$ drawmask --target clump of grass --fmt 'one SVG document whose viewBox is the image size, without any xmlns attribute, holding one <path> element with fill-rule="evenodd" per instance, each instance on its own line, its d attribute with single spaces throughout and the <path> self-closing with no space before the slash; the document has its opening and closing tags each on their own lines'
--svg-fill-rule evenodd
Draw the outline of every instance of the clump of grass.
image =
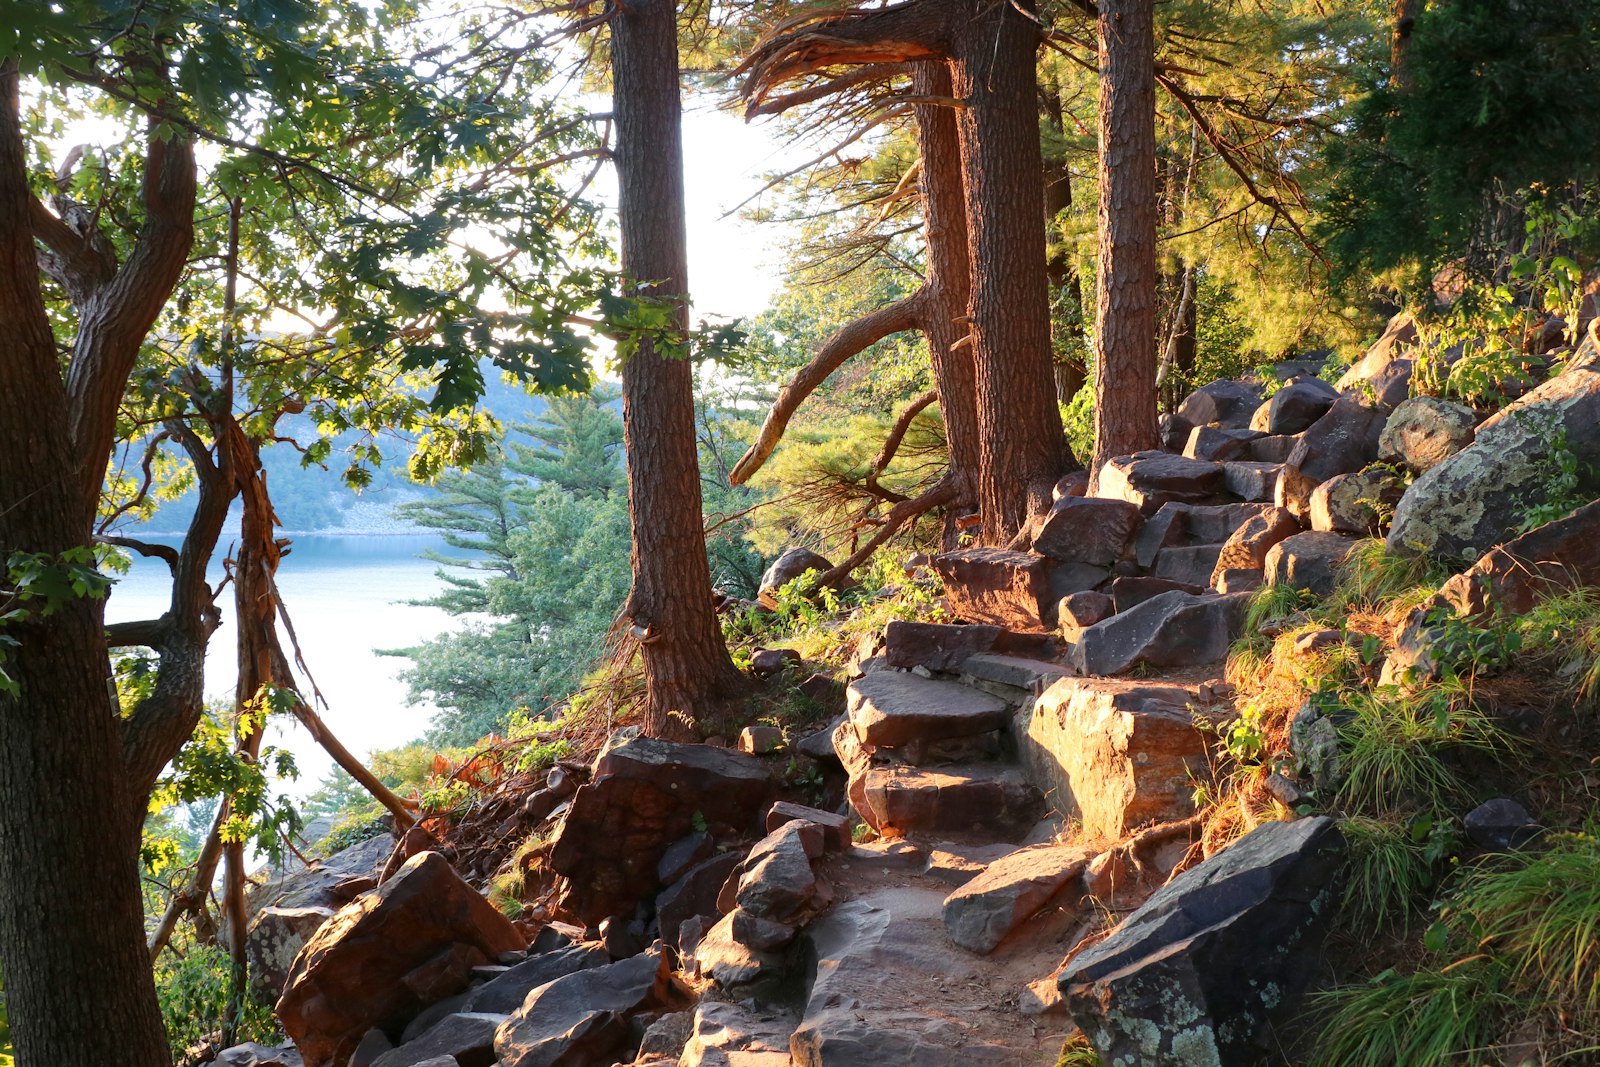
<svg viewBox="0 0 1600 1067">
<path fill-rule="evenodd" d="M 1503 988 L 1503 973 L 1487 959 L 1469 957 L 1441 970 L 1427 969 L 1404 975 L 1388 970 L 1363 984 L 1330 991 L 1318 997 L 1328 1017 L 1310 1061 L 1310 1067 L 1448 1067 L 1483 1063 L 1482 1055 L 1500 1029 L 1500 1016 L 1515 1007 L 1515 1001 Z"/>
<path fill-rule="evenodd" d="M 1453 571 L 1438 560 L 1426 554 L 1404 555 L 1389 552 L 1384 539 L 1367 538 L 1354 545 L 1340 568 L 1339 581 L 1329 605 L 1337 615 L 1356 610 L 1372 610 L 1380 605 L 1396 611 L 1420 604 L 1435 592 L 1440 584 L 1449 578 Z"/>
<path fill-rule="evenodd" d="M 1514 624 L 1522 635 L 1524 650 L 1558 665 L 1558 673 L 1571 678 L 1577 698 L 1588 704 L 1600 697 L 1600 591 L 1586 586 L 1542 602 Z"/>
<path fill-rule="evenodd" d="M 1098 1052 L 1086 1036 L 1078 1032 L 1063 1044 L 1055 1067 L 1102 1067 L 1102 1060 Z"/>
<path fill-rule="evenodd" d="M 1438 885 L 1440 874 L 1457 843 L 1451 822 L 1427 816 L 1413 818 L 1352 816 L 1343 820 L 1340 825 L 1349 849 L 1349 878 L 1343 904 L 1345 923 L 1362 930 L 1383 930 L 1411 918 Z"/>
<path fill-rule="evenodd" d="M 1443 812 L 1470 795 L 1469 785 L 1452 765 L 1450 757 L 1470 753 L 1500 759 L 1510 750 L 1509 740 L 1491 716 L 1474 705 L 1464 684 L 1450 682 L 1407 693 L 1388 687 L 1375 691 L 1346 692 L 1340 699 L 1347 714 L 1338 726 L 1345 774 L 1336 799 L 1347 812 L 1371 815 Z"/>
</svg>

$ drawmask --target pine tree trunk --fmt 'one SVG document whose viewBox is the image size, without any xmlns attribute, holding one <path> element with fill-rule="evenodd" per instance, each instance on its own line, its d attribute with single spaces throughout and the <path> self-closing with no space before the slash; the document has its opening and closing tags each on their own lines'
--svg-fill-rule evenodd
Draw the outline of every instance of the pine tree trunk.
<svg viewBox="0 0 1600 1067">
<path fill-rule="evenodd" d="M 1099 254 L 1097 276 L 1096 336 L 1099 349 L 1096 371 L 1096 473 L 1109 457 L 1157 447 L 1156 322 L 1156 193 L 1153 0 L 1104 0 L 1099 4 L 1098 35 L 1100 55 L 1099 154 Z"/>
<path fill-rule="evenodd" d="M 633 581 L 627 613 L 640 634 L 648 689 L 644 728 L 651 736 L 686 737 L 728 729 L 729 701 L 742 690 L 742 679 L 730 660 L 712 610 L 710 574 L 704 546 L 691 365 L 684 359 L 665 359 L 647 342 L 622 367 L 625 451 L 628 469 Z M 612 64 L 622 270 L 647 293 L 686 299 L 688 290 L 676 13 L 672 0 L 631 0 L 612 20 Z M 687 328 L 687 305 L 678 309 L 678 327 Z"/>
<path fill-rule="evenodd" d="M 126 780 L 117 708 L 111 696 L 101 601 L 76 597 L 49 616 L 5 623 L 5 635 L 20 641 L 4 662 L 17 688 L 0 696 L 0 960 L 19 1067 L 166 1067 L 171 1064 L 146 954 L 138 864 L 139 815 Z M 0 560 L 19 552 L 53 556 L 87 544 L 93 504 L 84 498 L 82 464 L 74 450 L 67 398 L 40 293 L 31 229 L 15 64 L 0 64 L 0 333 L 7 349 L 0 361 Z"/>
<path fill-rule="evenodd" d="M 972 270 L 971 308 L 980 452 L 977 490 L 986 544 L 1003 544 L 1013 539 L 1033 510 L 1048 506 L 1051 489 L 1063 466 L 1063 436 L 1052 371 L 1036 79 L 1037 25 L 1015 5 L 975 0 L 969 25 L 951 35 L 953 88 L 964 104 L 958 113 Z"/>
<path fill-rule="evenodd" d="M 970 290 L 970 267 L 958 132 L 952 108 L 925 104 L 914 107 L 921 169 L 920 173 L 927 258 L 927 272 L 919 314 L 920 326 L 929 343 L 930 358 L 946 432 L 950 473 L 959 486 L 953 512 L 971 506 L 980 462 L 974 370 L 971 345 L 960 343 L 971 333 L 966 321 Z M 926 97 L 949 97 L 952 91 L 948 65 L 938 60 L 915 64 L 912 79 L 914 94 Z"/>
</svg>

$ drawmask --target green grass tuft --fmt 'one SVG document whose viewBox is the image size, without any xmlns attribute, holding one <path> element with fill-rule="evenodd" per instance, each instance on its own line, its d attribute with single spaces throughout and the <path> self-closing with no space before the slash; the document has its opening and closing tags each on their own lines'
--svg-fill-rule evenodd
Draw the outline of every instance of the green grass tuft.
<svg viewBox="0 0 1600 1067">
<path fill-rule="evenodd" d="M 1331 991 L 1317 998 L 1328 1017 L 1308 1067 L 1454 1067 L 1484 1063 L 1483 1054 L 1500 1030 L 1500 1017 L 1515 1006 L 1515 1001 L 1502 987 L 1503 973 L 1487 959 L 1467 959 L 1440 970 L 1422 970 L 1408 976 L 1386 971 L 1366 983 Z"/>
<path fill-rule="evenodd" d="M 1355 816 L 1344 819 L 1340 825 L 1349 848 L 1349 876 L 1343 904 L 1345 926 L 1365 930 L 1384 930 L 1413 916 L 1430 898 L 1456 842 L 1451 823 L 1425 816 L 1412 819 Z"/>
<path fill-rule="evenodd" d="M 1340 570 L 1339 580 L 1330 604 L 1337 615 L 1353 610 L 1393 609 L 1412 606 L 1426 600 L 1453 573 L 1452 569 L 1428 555 L 1402 555 L 1391 553 L 1382 539 L 1370 538 L 1358 542 L 1347 556 Z"/>
</svg>

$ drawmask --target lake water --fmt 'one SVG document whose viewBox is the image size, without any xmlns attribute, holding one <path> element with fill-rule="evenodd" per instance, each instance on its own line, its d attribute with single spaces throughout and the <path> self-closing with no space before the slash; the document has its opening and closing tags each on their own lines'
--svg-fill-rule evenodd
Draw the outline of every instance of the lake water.
<svg viewBox="0 0 1600 1067">
<path fill-rule="evenodd" d="M 445 550 L 443 542 L 433 534 L 349 536 L 314 534 L 297 535 L 278 572 L 278 584 L 308 667 L 329 706 L 319 710 L 332 732 L 357 756 L 404 744 L 424 733 L 435 707 L 406 704 L 406 686 L 395 677 L 410 661 L 376 654 L 377 649 L 406 647 L 453 627 L 457 621 L 442 610 L 403 603 L 435 594 L 441 589 L 436 564 L 419 557 L 425 549 Z M 135 556 L 131 574 L 120 580 L 107 600 L 107 621 L 128 621 L 158 616 L 168 603 L 169 579 L 164 563 Z M 283 791 L 302 799 L 332 770 L 333 762 L 296 721 L 273 724 L 266 743 L 293 751 L 300 770 L 299 780 L 285 785 Z M 206 695 L 231 702 L 236 675 L 231 586 L 220 599 L 225 624 L 211 638 L 207 661 Z M 210 580 L 220 582 L 222 549 Z M 150 537 L 174 545 L 178 538 Z"/>
</svg>

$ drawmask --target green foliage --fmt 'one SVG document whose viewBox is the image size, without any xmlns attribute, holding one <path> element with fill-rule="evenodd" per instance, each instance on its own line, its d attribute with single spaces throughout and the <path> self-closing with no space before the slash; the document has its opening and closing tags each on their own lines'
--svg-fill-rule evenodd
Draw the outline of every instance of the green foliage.
<svg viewBox="0 0 1600 1067">
<path fill-rule="evenodd" d="M 1381 1065 L 1424 1067 L 1501 1061 L 1490 1042 L 1514 1035 L 1521 1041 L 1537 1041 L 1538 1049 L 1523 1048 L 1520 1055 L 1548 1063 L 1578 1062 L 1595 1051 L 1600 1030 L 1600 844 L 1592 833 L 1554 835 L 1545 850 L 1498 856 L 1462 874 L 1424 941 L 1429 956 L 1411 975 L 1387 971 L 1364 983 L 1331 991 L 1321 997 L 1327 1015 L 1312 1066 Z"/>
<path fill-rule="evenodd" d="M 75 599 L 104 599 L 111 582 L 97 570 L 94 550 L 87 547 L 69 548 L 56 557 L 43 553 L 13 552 L 5 557 L 4 583 L 0 585 L 0 694 L 17 692 L 16 682 L 4 669 L 10 650 L 19 647 L 19 639 L 5 630 L 34 618 L 47 618 Z"/>
<path fill-rule="evenodd" d="M 1061 417 L 1064 431 L 1074 456 L 1084 458 L 1093 456 L 1096 436 L 1096 427 L 1094 415 L 1094 388 L 1091 382 L 1080 389 L 1067 404 L 1061 408 Z"/>
<path fill-rule="evenodd" d="M 1078 1032 L 1063 1044 L 1055 1067 L 1102 1067 L 1103 1062 L 1098 1052 L 1086 1036 Z"/>
<path fill-rule="evenodd" d="M 1541 602 L 1513 623 L 1522 637 L 1522 647 L 1525 652 L 1547 663 L 1559 677 L 1571 679 L 1576 695 L 1580 701 L 1593 702 L 1600 693 L 1600 592 L 1590 587 L 1582 587 Z"/>
<path fill-rule="evenodd" d="M 1357 930 L 1383 930 L 1411 917 L 1419 903 L 1427 901 L 1459 846 L 1451 821 L 1426 814 L 1408 818 L 1390 815 L 1382 817 L 1349 816 L 1339 825 L 1349 847 L 1350 858 L 1343 906 L 1347 924 Z"/>
<path fill-rule="evenodd" d="M 1343 614 L 1353 610 L 1393 610 L 1422 600 L 1434 593 L 1440 584 L 1454 572 L 1447 564 L 1430 555 L 1390 553 L 1384 539 L 1368 538 L 1355 543 L 1341 567 L 1337 586 L 1330 606 L 1335 613 Z"/>
<path fill-rule="evenodd" d="M 11 1036 L 6 1005 L 3 973 L 0 973 L 0 1067 L 13 1067 L 13 1059 L 11 1043 Z"/>
<path fill-rule="evenodd" d="M 1474 705 L 1465 686 L 1440 683 L 1411 693 L 1385 686 L 1375 691 L 1344 692 L 1334 715 L 1341 744 L 1344 779 L 1335 798 L 1344 811 L 1375 816 L 1407 816 L 1415 814 L 1441 818 L 1473 794 L 1471 781 L 1464 776 L 1455 759 L 1468 753 L 1501 761 L 1510 750 L 1509 740 L 1491 716 Z"/>
<path fill-rule="evenodd" d="M 1495 255 L 1483 242 L 1493 240 L 1499 210 L 1554 203 L 1597 178 L 1597 159 L 1591 148 L 1600 134 L 1600 86 L 1595 57 L 1600 54 L 1600 4 L 1590 0 L 1526 8 L 1515 0 L 1488 0 L 1480 3 L 1427 4 L 1415 22 L 1404 56 L 1411 85 L 1403 91 L 1393 85 L 1380 53 L 1370 71 L 1368 92 L 1353 114 L 1345 136 L 1325 142 L 1336 178 L 1323 206 L 1328 247 L 1347 275 L 1373 276 L 1399 267 L 1412 272 L 1418 289 L 1442 266 L 1477 244 L 1479 254 Z"/>
<path fill-rule="evenodd" d="M 226 948 L 190 942 L 162 953 L 154 967 L 157 996 L 174 1059 L 182 1060 L 188 1050 L 212 1039 L 225 1017 L 228 1008 L 231 964 Z M 254 990 L 247 990 L 238 1032 L 238 1040 L 274 1043 L 278 1031 L 270 1000 Z"/>
<path fill-rule="evenodd" d="M 1517 629 L 1497 619 L 1481 626 L 1478 621 L 1461 619 L 1450 605 L 1440 605 L 1431 609 L 1425 617 L 1428 639 L 1428 652 L 1434 668 L 1448 679 L 1470 678 L 1480 673 L 1494 673 L 1505 669 L 1514 662 L 1522 646 L 1522 635 Z"/>
</svg>

